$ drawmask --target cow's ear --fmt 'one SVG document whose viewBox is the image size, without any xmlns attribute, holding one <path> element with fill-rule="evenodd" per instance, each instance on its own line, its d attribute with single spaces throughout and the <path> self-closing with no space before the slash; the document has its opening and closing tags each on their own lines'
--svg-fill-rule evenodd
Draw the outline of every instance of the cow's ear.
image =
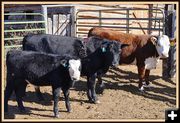
<svg viewBox="0 0 180 123">
<path fill-rule="evenodd" d="M 125 47 L 129 46 L 129 44 L 121 44 L 121 49 Z"/>
<path fill-rule="evenodd" d="M 158 41 L 157 37 L 154 36 L 150 38 L 151 42 L 155 45 L 157 44 L 157 39 Z"/>
<path fill-rule="evenodd" d="M 64 59 L 62 60 L 61 61 L 61 65 L 63 65 L 65 67 L 69 66 L 67 64 L 68 61 Z"/>
</svg>

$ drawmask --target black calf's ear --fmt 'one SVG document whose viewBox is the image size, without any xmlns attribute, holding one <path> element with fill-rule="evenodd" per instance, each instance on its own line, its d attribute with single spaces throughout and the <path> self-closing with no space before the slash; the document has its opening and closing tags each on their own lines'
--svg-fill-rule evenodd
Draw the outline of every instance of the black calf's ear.
<svg viewBox="0 0 180 123">
<path fill-rule="evenodd" d="M 69 66 L 67 64 L 68 61 L 64 59 L 65 60 L 61 60 L 61 64 L 65 67 Z"/>
<path fill-rule="evenodd" d="M 121 44 L 121 48 L 123 48 L 127 46 L 129 46 L 129 44 Z"/>
<path fill-rule="evenodd" d="M 157 37 L 154 36 L 150 38 L 151 42 L 155 45 L 157 44 L 157 39 L 158 41 Z"/>
</svg>

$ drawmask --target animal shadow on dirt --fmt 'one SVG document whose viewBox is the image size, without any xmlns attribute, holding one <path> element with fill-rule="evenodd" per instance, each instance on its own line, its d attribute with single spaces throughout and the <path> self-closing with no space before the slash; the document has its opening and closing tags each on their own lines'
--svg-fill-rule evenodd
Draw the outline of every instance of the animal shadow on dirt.
<svg viewBox="0 0 180 123">
<path fill-rule="evenodd" d="M 53 118 L 54 117 L 53 114 L 53 110 L 42 109 L 38 108 L 26 107 L 26 112 L 21 112 L 19 111 L 17 106 L 15 106 L 9 105 L 9 112 L 4 114 L 4 119 L 15 119 L 16 117 L 15 116 L 16 114 L 25 115 L 35 115 L 40 116 Z M 33 110 L 38 111 L 51 111 L 52 113 L 52 115 L 47 115 L 38 113 L 34 113 L 32 112 Z M 60 109 L 60 112 L 64 112 L 66 111 L 61 111 Z"/>
<path fill-rule="evenodd" d="M 36 95 L 35 91 L 26 91 L 26 93 L 24 97 L 23 96 L 23 101 L 26 102 L 41 104 L 47 106 L 53 105 L 53 97 L 51 93 L 43 92 L 42 93 L 43 98 L 44 96 L 44 100 L 39 100 L 37 96 Z M 78 81 L 74 84 L 73 88 L 70 89 L 70 93 L 72 92 L 71 90 L 87 91 L 85 90 L 87 90 L 86 83 L 85 81 Z M 69 97 L 69 99 L 70 101 L 83 102 L 81 101 L 86 102 L 85 100 L 80 100 L 73 98 Z M 65 101 L 64 95 L 63 94 L 61 89 L 60 97 L 59 100 L 61 101 Z M 10 99 L 10 100 L 15 101 L 16 101 L 16 97 L 14 93 L 13 93 Z M 40 88 L 43 89 L 43 87 Z"/>
<path fill-rule="evenodd" d="M 156 85 L 161 87 L 162 88 L 154 87 L 154 86 L 150 88 L 151 89 L 146 88 L 146 91 L 143 93 L 138 90 L 138 84 L 139 79 L 138 78 L 138 74 L 130 71 L 125 71 L 118 68 L 114 68 L 109 70 L 109 72 L 113 73 L 113 75 L 105 75 L 104 78 L 111 78 L 111 79 L 116 81 L 122 79 L 123 77 L 123 80 L 129 80 L 129 82 L 125 81 L 123 82 L 122 80 L 117 82 L 111 82 L 113 81 L 103 79 L 103 81 L 106 81 L 105 85 L 105 89 L 110 89 L 121 90 L 125 91 L 130 92 L 133 94 L 145 97 L 146 98 L 147 98 L 159 101 L 165 101 L 175 105 L 177 100 L 171 99 L 176 97 L 176 88 L 170 87 L 166 85 L 163 83 L 158 82 L 155 80 L 160 79 L 165 80 L 165 82 L 170 83 L 173 85 L 177 85 L 171 79 L 160 77 L 162 76 L 155 75 L 151 75 L 151 73 L 149 78 L 152 83 L 152 85 Z M 154 93 L 156 94 L 149 93 L 150 91 Z M 137 86 L 136 86 L 132 83 L 135 83 Z M 103 92 L 104 91 L 100 92 L 103 93 Z M 120 85 L 122 86 L 119 86 Z M 169 97 L 171 98 L 168 98 Z"/>
<path fill-rule="evenodd" d="M 34 91 L 33 92 L 31 91 L 27 91 L 24 97 L 23 96 L 23 101 L 26 102 L 36 103 L 41 104 L 47 106 L 54 104 L 52 102 L 52 98 L 53 100 L 52 94 L 46 93 L 47 92 L 42 93 L 42 94 L 45 99 L 45 100 L 40 101 L 40 99 L 39 101 Z M 10 99 L 10 100 L 15 101 L 16 101 L 16 97 L 14 93 L 13 93 Z"/>
<path fill-rule="evenodd" d="M 32 102 L 44 105 L 51 105 L 52 107 L 52 109 L 37 108 L 29 107 L 25 106 L 25 108 L 26 112 L 20 112 L 17 105 L 13 106 L 14 105 L 8 105 L 9 111 L 9 112 L 4 114 L 4 118 L 7 119 L 13 119 L 17 118 L 15 116 L 16 114 L 25 115 L 35 115 L 43 117 L 47 117 L 54 118 L 53 113 L 53 108 L 52 97 L 51 95 L 47 93 L 43 93 L 43 95 L 45 98 L 45 100 L 43 101 L 36 101 L 37 99 L 38 98 L 34 96 L 36 96 L 34 92 L 27 92 L 25 97 L 23 98 L 24 102 Z M 52 115 L 48 115 L 39 113 L 35 113 L 32 111 L 37 111 L 35 112 L 39 111 L 43 112 L 48 111 L 52 112 Z M 10 100 L 16 101 L 15 96 L 15 94 L 13 94 Z M 67 112 L 67 110 L 61 109 L 60 108 L 59 112 Z M 60 99 L 62 101 L 64 101 L 64 97 L 61 96 Z M 70 101 L 78 101 L 76 100 L 70 99 Z M 77 100 L 80 101 L 82 100 Z"/>
</svg>

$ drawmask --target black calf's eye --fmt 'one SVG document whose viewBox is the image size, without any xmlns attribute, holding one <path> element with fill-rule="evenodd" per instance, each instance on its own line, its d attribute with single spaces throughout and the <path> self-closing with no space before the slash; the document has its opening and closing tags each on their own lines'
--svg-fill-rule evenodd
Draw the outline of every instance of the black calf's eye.
<svg viewBox="0 0 180 123">
<path fill-rule="evenodd" d="M 81 68 L 80 66 L 78 70 L 79 70 L 80 72 Z"/>
</svg>

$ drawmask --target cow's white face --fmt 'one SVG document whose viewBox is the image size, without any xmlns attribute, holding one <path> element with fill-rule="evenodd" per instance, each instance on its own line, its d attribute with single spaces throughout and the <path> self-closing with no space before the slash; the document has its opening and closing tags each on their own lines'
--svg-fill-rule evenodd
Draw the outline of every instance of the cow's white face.
<svg viewBox="0 0 180 123">
<path fill-rule="evenodd" d="M 166 58 L 170 55 L 167 54 L 169 54 L 170 42 L 168 36 L 164 35 L 160 36 L 159 36 L 157 40 L 156 48 L 158 53 L 161 59 L 162 58 Z"/>
<path fill-rule="evenodd" d="M 81 71 L 80 72 L 81 65 L 81 61 L 79 60 L 69 60 L 69 73 L 72 80 L 76 80 L 76 81 L 80 79 L 80 75 Z"/>
</svg>

